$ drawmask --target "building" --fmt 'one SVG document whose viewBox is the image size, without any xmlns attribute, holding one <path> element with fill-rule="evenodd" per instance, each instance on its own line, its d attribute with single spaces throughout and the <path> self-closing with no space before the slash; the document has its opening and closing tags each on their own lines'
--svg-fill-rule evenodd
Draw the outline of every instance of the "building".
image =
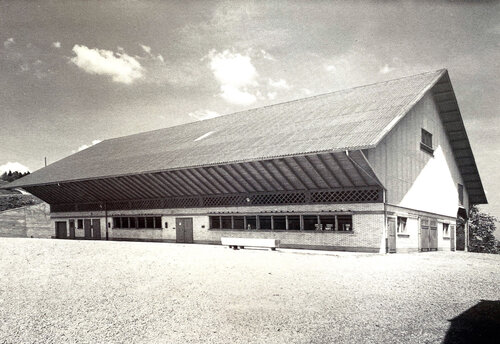
<svg viewBox="0 0 500 344">
<path fill-rule="evenodd" d="M 186 242 L 218 244 L 222 236 L 239 237 L 278 238 L 282 247 L 379 252 L 394 252 L 463 249 L 468 205 L 487 203 L 486 198 L 447 70 L 439 70 L 417 75 L 250 110 L 203 121 L 108 140 L 65 158 L 10 184 L 9 188 L 22 188 L 50 204 L 55 237 L 73 238 Z"/>
</svg>

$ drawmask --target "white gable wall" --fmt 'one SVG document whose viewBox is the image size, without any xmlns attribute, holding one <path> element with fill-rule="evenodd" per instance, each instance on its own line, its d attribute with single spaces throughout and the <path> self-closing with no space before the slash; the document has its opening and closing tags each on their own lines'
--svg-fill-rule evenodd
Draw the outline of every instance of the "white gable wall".
<svg viewBox="0 0 500 344">
<path fill-rule="evenodd" d="M 366 155 L 380 179 L 387 189 L 386 199 L 389 204 L 455 217 L 457 213 L 458 203 L 457 183 L 464 184 L 455 161 L 444 127 L 440 119 L 437 107 L 429 91 L 382 141 L 377 147 L 366 151 Z M 422 128 L 431 133 L 432 137 L 434 152 L 433 156 L 420 148 Z M 468 198 L 464 185 L 464 206 L 468 209 Z"/>
</svg>

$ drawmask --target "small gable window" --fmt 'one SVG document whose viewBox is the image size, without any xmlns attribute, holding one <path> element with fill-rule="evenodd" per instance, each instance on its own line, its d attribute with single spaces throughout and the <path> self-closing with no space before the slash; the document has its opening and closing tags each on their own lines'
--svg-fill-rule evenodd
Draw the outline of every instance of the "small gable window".
<svg viewBox="0 0 500 344">
<path fill-rule="evenodd" d="M 432 138 L 432 134 L 424 129 L 421 129 L 421 143 L 420 145 L 422 150 L 432 154 L 433 152 Z"/>
</svg>

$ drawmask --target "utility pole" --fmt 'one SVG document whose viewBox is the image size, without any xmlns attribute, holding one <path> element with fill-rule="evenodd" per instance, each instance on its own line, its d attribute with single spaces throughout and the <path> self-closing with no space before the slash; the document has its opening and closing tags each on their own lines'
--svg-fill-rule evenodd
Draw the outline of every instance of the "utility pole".
<svg viewBox="0 0 500 344">
<path fill-rule="evenodd" d="M 44 157 L 45 167 L 47 166 L 47 159 L 48 158 Z"/>
</svg>

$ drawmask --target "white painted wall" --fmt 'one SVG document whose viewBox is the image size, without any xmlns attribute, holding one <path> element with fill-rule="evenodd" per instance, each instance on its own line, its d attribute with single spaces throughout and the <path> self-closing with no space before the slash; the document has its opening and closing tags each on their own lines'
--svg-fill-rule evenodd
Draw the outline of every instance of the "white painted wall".
<svg viewBox="0 0 500 344">
<path fill-rule="evenodd" d="M 381 142 L 377 147 L 366 151 L 367 157 L 380 179 L 387 189 L 386 199 L 389 204 L 455 217 L 458 209 L 458 198 L 457 183 L 464 184 L 457 166 L 443 125 L 439 117 L 437 107 L 431 95 L 427 93 Z M 434 156 L 431 155 L 420 148 L 422 127 L 433 135 Z M 464 185 L 464 206 L 468 209 L 468 200 L 467 191 Z"/>
</svg>

